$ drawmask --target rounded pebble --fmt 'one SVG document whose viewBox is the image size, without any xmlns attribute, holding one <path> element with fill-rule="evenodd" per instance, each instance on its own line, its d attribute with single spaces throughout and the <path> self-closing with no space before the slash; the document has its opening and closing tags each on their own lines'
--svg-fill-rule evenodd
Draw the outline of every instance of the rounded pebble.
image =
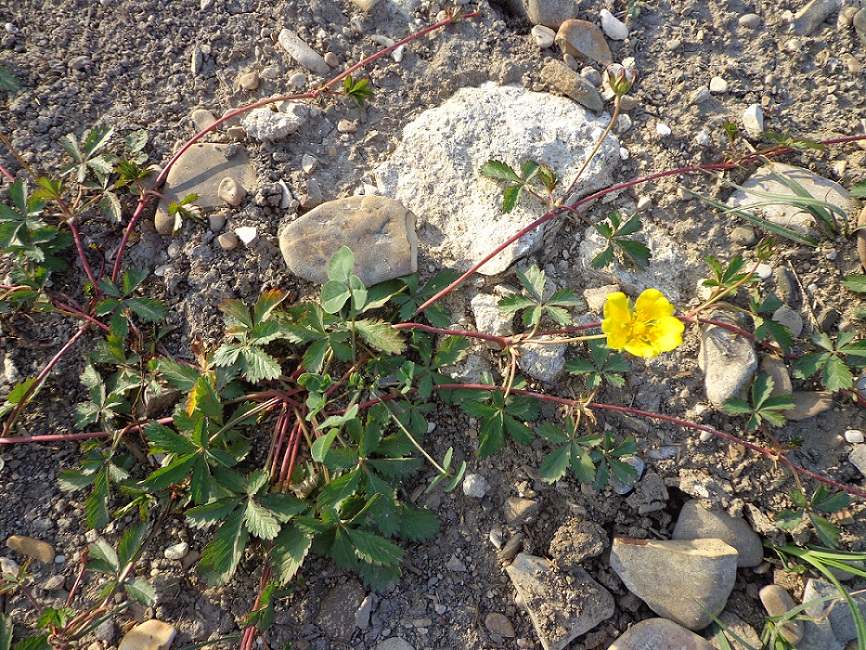
<svg viewBox="0 0 866 650">
<path fill-rule="evenodd" d="M 334 68 L 339 66 L 339 60 L 337 56 L 332 52 L 327 52 L 324 56 L 324 60 L 330 67 Z"/>
<path fill-rule="evenodd" d="M 864 440 L 866 440 L 862 431 L 854 429 L 850 429 L 845 431 L 844 436 L 845 440 L 852 444 L 859 444 L 864 443 Z"/>
<path fill-rule="evenodd" d="M 771 616 L 783 616 L 790 610 L 795 607 L 793 600 L 789 594 L 785 589 L 778 585 L 773 584 L 766 586 L 760 590 L 759 597 L 767 612 Z M 803 622 L 795 620 L 791 620 L 779 629 L 779 634 L 791 644 L 795 645 L 803 638 Z"/>
<path fill-rule="evenodd" d="M 761 25 L 761 19 L 757 14 L 753 13 L 748 13 L 741 16 L 738 20 L 738 24 L 742 27 L 755 30 L 759 29 Z"/>
<path fill-rule="evenodd" d="M 227 250 L 231 250 L 235 249 L 238 245 L 239 240 L 235 234 L 231 232 L 220 234 L 217 240 L 222 249 Z"/>
<path fill-rule="evenodd" d="M 169 560 L 181 560 L 189 551 L 189 544 L 184 541 L 166 548 L 163 553 L 164 557 Z"/>
<path fill-rule="evenodd" d="M 728 82 L 720 76 L 715 76 L 710 80 L 709 87 L 709 92 L 714 94 L 718 94 L 725 93 L 728 89 Z"/>
<path fill-rule="evenodd" d="M 471 498 L 481 499 L 486 495 L 489 488 L 489 485 L 485 477 L 478 474 L 467 474 L 464 478 L 462 486 L 464 494 Z"/>
</svg>

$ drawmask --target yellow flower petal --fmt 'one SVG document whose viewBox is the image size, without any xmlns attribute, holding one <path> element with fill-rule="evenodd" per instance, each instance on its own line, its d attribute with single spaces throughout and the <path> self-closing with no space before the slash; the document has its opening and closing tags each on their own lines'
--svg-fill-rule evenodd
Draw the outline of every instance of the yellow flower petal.
<svg viewBox="0 0 866 650">
<path fill-rule="evenodd" d="M 684 324 L 677 318 L 670 316 L 661 319 L 655 323 L 655 328 L 657 332 L 655 341 L 660 351 L 670 351 L 682 344 L 682 334 L 684 330 Z"/>
<path fill-rule="evenodd" d="M 655 347 L 639 339 L 632 339 L 625 344 L 624 349 L 631 354 L 637 357 L 645 358 L 649 358 L 657 356 L 659 352 L 657 351 Z"/>
<path fill-rule="evenodd" d="M 654 320 L 673 315 L 674 308 L 672 304 L 667 300 L 661 292 L 656 289 L 647 289 L 641 293 L 636 302 L 635 309 L 638 313 L 641 320 Z"/>
<path fill-rule="evenodd" d="M 607 336 L 608 347 L 615 350 L 624 350 L 637 357 L 648 358 L 656 356 L 662 352 L 673 350 L 682 343 L 683 323 L 673 315 L 675 308 L 658 289 L 648 289 L 641 293 L 633 308 L 623 292 L 615 292 L 609 295 L 604 307 L 604 319 L 602 323 L 602 330 Z"/>
<path fill-rule="evenodd" d="M 627 323 L 631 317 L 627 296 L 622 292 L 614 292 L 608 294 L 603 310 L 605 320 L 617 321 L 621 323 Z"/>
</svg>

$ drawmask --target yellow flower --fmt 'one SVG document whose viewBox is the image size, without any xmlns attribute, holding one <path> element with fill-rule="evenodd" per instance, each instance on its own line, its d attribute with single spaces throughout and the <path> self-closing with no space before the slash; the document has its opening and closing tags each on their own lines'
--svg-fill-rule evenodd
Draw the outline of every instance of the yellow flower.
<svg viewBox="0 0 866 650">
<path fill-rule="evenodd" d="M 604 306 L 604 319 L 602 323 L 602 330 L 607 336 L 608 347 L 617 350 L 625 350 L 635 356 L 646 358 L 657 356 L 660 352 L 673 350 L 682 343 L 683 322 L 672 316 L 675 307 L 657 289 L 646 289 L 638 298 L 633 308 L 624 293 L 618 292 L 609 294 Z"/>
</svg>

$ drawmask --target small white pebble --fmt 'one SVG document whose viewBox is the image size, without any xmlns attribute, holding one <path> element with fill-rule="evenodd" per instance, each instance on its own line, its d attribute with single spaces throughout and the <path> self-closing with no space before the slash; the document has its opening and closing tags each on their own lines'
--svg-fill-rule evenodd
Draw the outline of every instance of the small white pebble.
<svg viewBox="0 0 866 650">
<path fill-rule="evenodd" d="M 714 76 L 710 81 L 709 85 L 709 89 L 711 93 L 717 94 L 724 93 L 728 90 L 728 82 L 724 79 L 718 76 Z"/>
<path fill-rule="evenodd" d="M 710 441 L 713 437 L 713 436 L 714 435 L 707 431 L 702 431 L 699 436 L 699 440 L 702 442 L 706 442 Z"/>
<path fill-rule="evenodd" d="M 546 49 L 553 46 L 556 33 L 551 28 L 541 25 L 537 25 L 532 28 L 531 33 L 537 46 L 541 49 Z"/>
<path fill-rule="evenodd" d="M 656 127 L 656 132 L 658 136 L 664 138 L 670 136 L 672 132 L 671 128 L 666 124 L 662 122 L 657 122 Z"/>
<path fill-rule="evenodd" d="M 704 127 L 697 135 L 695 139 L 698 144 L 702 146 L 710 146 L 712 143 L 710 132 Z"/>
<path fill-rule="evenodd" d="M 61 554 L 59 554 L 55 556 L 54 561 L 55 564 L 64 564 L 66 561 L 66 556 Z"/>
<path fill-rule="evenodd" d="M 14 24 L 6 22 L 4 26 L 4 30 L 8 33 L 10 34 L 14 34 L 18 33 L 19 30 Z"/>
<path fill-rule="evenodd" d="M 391 54 L 391 58 L 398 63 L 402 62 L 405 54 L 406 45 L 403 44 L 393 50 Z"/>
<path fill-rule="evenodd" d="M 756 273 L 760 279 L 764 280 L 768 280 L 772 276 L 773 272 L 772 266 L 765 263 L 760 263 L 756 269 Z"/>
<path fill-rule="evenodd" d="M 630 154 L 629 150 L 624 147 L 620 147 L 619 152 L 619 153 L 621 160 L 625 160 L 629 159 L 630 155 Z"/>
<path fill-rule="evenodd" d="M 239 227 L 235 229 L 235 233 L 240 241 L 248 246 L 255 242 L 258 237 L 257 231 L 255 227 Z"/>
<path fill-rule="evenodd" d="M 830 261 L 834 261 L 837 259 L 838 255 L 838 250 L 834 249 L 833 249 L 826 251 L 824 254 L 825 258 Z"/>
<path fill-rule="evenodd" d="M 863 443 L 866 439 L 863 432 L 859 430 L 853 429 L 845 430 L 844 437 L 846 441 L 852 444 L 859 444 Z"/>
</svg>

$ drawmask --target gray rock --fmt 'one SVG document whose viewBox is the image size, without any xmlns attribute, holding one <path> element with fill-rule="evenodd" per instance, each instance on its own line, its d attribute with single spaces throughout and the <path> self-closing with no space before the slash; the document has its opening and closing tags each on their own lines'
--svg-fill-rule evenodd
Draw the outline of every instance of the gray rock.
<svg viewBox="0 0 866 650">
<path fill-rule="evenodd" d="M 842 0 L 812 0 L 806 6 L 795 14 L 793 26 L 795 33 L 800 36 L 808 36 L 813 32 L 834 12 L 838 11 L 842 5 Z"/>
<path fill-rule="evenodd" d="M 760 638 L 754 628 L 732 613 L 725 610 L 718 617 L 723 629 L 728 632 L 727 638 L 733 650 L 753 650 L 761 647 L 761 643 Z M 709 639 L 711 645 L 718 650 L 722 648 L 715 635 Z"/>
<path fill-rule="evenodd" d="M 802 168 L 782 163 L 773 163 L 773 169 L 777 174 L 781 174 L 801 185 L 812 197 L 831 203 L 849 212 L 853 207 L 853 203 L 847 191 L 837 184 Z M 795 197 L 795 193 L 772 173 L 769 167 L 761 167 L 752 174 L 728 199 L 727 206 L 745 208 L 767 200 L 762 197 L 747 193 L 753 190 L 766 193 L 780 194 Z M 814 224 L 814 219 L 811 214 L 796 207 L 775 203 L 752 209 L 758 215 L 775 223 L 803 232 L 808 231 Z"/>
<path fill-rule="evenodd" d="M 322 599 L 319 612 L 315 618 L 315 623 L 330 640 L 345 644 L 349 642 L 355 629 L 355 615 L 366 595 L 365 590 L 357 581 L 351 579 L 346 582 L 337 585 L 325 594 Z"/>
<path fill-rule="evenodd" d="M 295 275 L 314 282 L 327 283 L 327 265 L 332 255 L 343 246 L 352 248 L 355 258 L 354 273 L 368 286 L 415 272 L 417 268 L 417 241 L 414 229 L 415 215 L 396 201 L 380 196 L 357 196 L 326 202 L 284 227 L 279 234 L 280 249 L 289 268 Z"/>
<path fill-rule="evenodd" d="M 310 209 L 318 206 L 323 203 L 324 197 L 319 184 L 316 180 L 311 178 L 304 182 L 303 191 L 300 201 L 301 206 L 306 209 Z"/>
<path fill-rule="evenodd" d="M 555 31 L 552 29 L 543 25 L 536 25 L 532 28 L 531 33 L 538 47 L 542 49 L 546 49 L 553 46 L 555 37 Z"/>
<path fill-rule="evenodd" d="M 703 328 L 698 363 L 705 376 L 704 382 L 708 399 L 714 405 L 719 406 L 729 398 L 738 395 L 744 386 L 752 377 L 757 367 L 758 362 L 752 341 L 717 325 L 709 325 Z M 735 320 L 724 313 L 717 311 L 711 316 L 715 320 L 729 322 Z"/>
<path fill-rule="evenodd" d="M 776 310 L 772 316 L 772 320 L 786 327 L 794 338 L 799 337 L 803 330 L 804 325 L 802 317 L 798 313 L 787 306 L 783 305 Z"/>
<path fill-rule="evenodd" d="M 323 76 L 329 74 L 331 69 L 324 60 L 324 58 L 307 45 L 297 34 L 288 29 L 282 29 L 278 36 L 278 42 L 297 63 L 315 73 Z"/>
<path fill-rule="evenodd" d="M 781 617 L 795 607 L 795 603 L 788 592 L 781 585 L 773 584 L 762 588 L 759 593 L 759 597 L 767 612 L 770 617 Z M 802 621 L 792 619 L 776 627 L 779 635 L 795 647 L 802 638 L 804 632 Z"/>
<path fill-rule="evenodd" d="M 800 289 L 797 280 L 794 275 L 789 269 L 782 266 L 778 266 L 773 269 L 773 276 L 776 292 L 778 296 L 785 304 L 796 310 L 802 304 Z"/>
<path fill-rule="evenodd" d="M 515 631 L 511 622 L 506 616 L 498 612 L 490 612 L 485 618 L 485 626 L 491 635 L 502 638 L 513 638 L 516 636 Z"/>
<path fill-rule="evenodd" d="M 46 591 L 55 591 L 63 588 L 65 581 L 65 576 L 62 574 L 54 574 L 47 579 L 42 585 L 42 589 Z"/>
<path fill-rule="evenodd" d="M 738 24 L 743 27 L 749 29 L 755 30 L 759 29 L 761 25 L 761 21 L 760 16 L 754 13 L 748 13 L 741 16 L 738 20 Z"/>
<path fill-rule="evenodd" d="M 253 71 L 240 75 L 237 80 L 237 84 L 241 89 L 249 91 L 256 90 L 260 82 L 260 78 L 257 72 Z"/>
<path fill-rule="evenodd" d="M 810 619 L 803 621 L 804 632 L 803 637 L 797 646 L 797 650 L 845 650 L 845 644 L 837 640 L 832 627 L 829 621 L 823 619 L 815 621 Z"/>
<path fill-rule="evenodd" d="M 538 636 L 544 650 L 562 650 L 575 638 L 591 630 L 615 613 L 614 597 L 584 570 L 579 568 L 566 573 L 543 558 L 520 553 L 506 570 L 529 613 Z"/>
<path fill-rule="evenodd" d="M 110 643 L 114 640 L 116 633 L 116 627 L 113 618 L 109 617 L 95 628 L 94 634 L 98 640 L 106 644 Z"/>
<path fill-rule="evenodd" d="M 567 20 L 577 18 L 580 10 L 580 4 L 578 0 L 522 0 L 526 14 L 531 22 L 535 25 L 543 25 L 556 30 Z"/>
<path fill-rule="evenodd" d="M 776 356 L 770 355 L 765 355 L 762 360 L 760 370 L 768 375 L 773 381 L 773 389 L 770 396 L 790 395 L 793 391 L 792 381 L 786 365 L 782 359 Z"/>
<path fill-rule="evenodd" d="M 243 115 L 241 119 L 241 125 L 249 136 L 255 140 L 274 142 L 285 138 L 300 129 L 310 116 L 312 111 L 310 107 L 300 102 L 283 102 L 277 112 L 268 106 L 255 109 Z"/>
<path fill-rule="evenodd" d="M 164 549 L 163 556 L 169 560 L 180 560 L 186 556 L 189 551 L 190 547 L 187 542 L 183 541 L 168 547 Z"/>
<path fill-rule="evenodd" d="M 608 545 L 608 534 L 600 525 L 593 522 L 571 519 L 558 528 L 552 539 L 548 550 L 550 557 L 554 559 L 558 567 L 565 571 L 577 569 L 582 562 L 596 557 L 602 554 Z"/>
<path fill-rule="evenodd" d="M 563 52 L 576 58 L 580 56 L 586 57 L 604 65 L 610 65 L 613 61 L 613 57 L 601 28 L 585 20 L 571 19 L 563 22 L 558 31 L 555 41 Z"/>
<path fill-rule="evenodd" d="M 403 639 L 399 637 L 393 637 L 380 642 L 375 646 L 374 650 L 415 650 L 414 646 Z M 357 2 L 360 0 L 352 0 Z"/>
<path fill-rule="evenodd" d="M 355 614 L 354 621 L 357 628 L 361 630 L 367 630 L 370 626 L 370 618 L 375 599 L 375 594 L 369 592 L 365 597 Z"/>
<path fill-rule="evenodd" d="M 833 394 L 826 391 L 792 391 L 792 395 L 795 405 L 793 409 L 786 410 L 784 414 L 787 419 L 791 421 L 800 421 L 809 419 L 829 409 L 833 403 Z"/>
<path fill-rule="evenodd" d="M 480 293 L 473 297 L 470 303 L 473 312 L 476 328 L 480 332 L 497 336 L 509 336 L 512 332 L 513 314 L 504 314 L 497 305 L 501 299 L 493 295 Z M 494 342 L 484 342 L 488 347 L 495 348 L 500 347 Z"/>
<path fill-rule="evenodd" d="M 355 5 L 363 11 L 368 12 L 372 10 L 381 0 L 351 0 L 354 5 Z"/>
<path fill-rule="evenodd" d="M 808 579 L 802 599 L 804 604 L 813 600 L 830 597 L 835 600 L 816 603 L 806 609 L 806 613 L 810 616 L 820 619 L 825 617 L 829 620 L 835 639 L 843 644 L 857 637 L 853 614 L 839 591 L 832 583 L 818 579 Z M 851 595 L 861 614 L 866 618 L 866 594 Z"/>
<path fill-rule="evenodd" d="M 600 113 L 604 107 L 604 102 L 598 90 L 584 77 L 559 61 L 551 59 L 541 70 L 541 78 L 546 87 L 552 91 L 569 97 L 593 112 Z"/>
<path fill-rule="evenodd" d="M 211 111 L 204 109 L 196 109 L 191 114 L 191 119 L 196 132 L 200 132 L 214 124 L 216 122 L 216 118 Z"/>
<path fill-rule="evenodd" d="M 503 506 L 503 515 L 506 521 L 515 528 L 519 528 L 535 519 L 538 513 L 540 506 L 538 502 L 533 500 L 517 497 L 509 497 L 505 502 Z"/>
<path fill-rule="evenodd" d="M 860 444 L 853 448 L 849 455 L 849 460 L 858 470 L 866 478 L 866 445 Z"/>
<path fill-rule="evenodd" d="M 491 250 L 492 245 L 528 225 L 540 215 L 535 204 L 523 200 L 508 214 L 502 214 L 503 184 L 481 176 L 480 169 L 490 159 L 501 160 L 518 168 L 526 159 L 543 160 L 554 165 L 560 178 L 571 179 L 583 162 L 584 152 L 591 149 L 607 124 L 568 99 L 527 91 L 522 88 L 486 83 L 476 88 L 462 88 L 440 107 L 426 111 L 404 129 L 403 139 L 387 162 L 375 169 L 379 191 L 400 201 L 415 213 L 425 217 L 418 234 L 429 255 L 443 265 L 465 270 Z M 576 187 L 569 201 L 612 183 L 611 169 L 618 156 L 618 140 L 608 137 Z M 491 275 L 503 272 L 513 261 L 541 244 L 543 229 L 539 229 L 508 248 L 481 268 L 480 273 Z"/>
<path fill-rule="evenodd" d="M 637 623 L 620 636 L 613 644 L 609 646 L 608 650 L 659 650 L 663 649 L 690 650 L 713 650 L 713 646 L 706 640 L 672 621 L 661 618 L 652 618 Z"/>
<path fill-rule="evenodd" d="M 762 108 L 760 104 L 751 104 L 745 110 L 742 116 L 743 124 L 748 135 L 753 138 L 759 138 L 764 130 L 764 117 Z"/>
<path fill-rule="evenodd" d="M 858 36 L 863 44 L 866 45 L 866 8 L 862 8 L 854 15 L 852 23 Z"/>
<path fill-rule="evenodd" d="M 193 193 L 198 195 L 195 204 L 205 209 L 223 206 L 218 194 L 220 182 L 227 177 L 231 177 L 241 187 L 252 187 L 256 181 L 255 171 L 249 161 L 247 154 L 237 145 L 226 145 L 205 143 L 194 145 L 184 153 L 168 173 L 162 192 L 170 201 L 179 202 L 186 196 Z M 154 220 L 158 232 L 165 235 L 172 233 L 174 221 L 168 214 L 168 205 L 164 200 L 159 203 Z"/>
<path fill-rule="evenodd" d="M 609 38 L 613 40 L 624 40 L 628 38 L 629 32 L 627 25 L 614 16 L 608 9 L 602 8 L 600 12 L 600 19 L 603 32 Z"/>
<path fill-rule="evenodd" d="M 746 226 L 736 226 L 731 232 L 731 241 L 736 244 L 749 247 L 758 242 L 753 228 Z"/>
<path fill-rule="evenodd" d="M 218 186 L 218 195 L 221 200 L 231 207 L 237 207 L 241 202 L 248 192 L 241 186 L 231 177 L 225 177 L 220 182 Z"/>
<path fill-rule="evenodd" d="M 561 375 L 565 365 L 565 354 L 568 344 L 555 344 L 535 342 L 528 342 L 520 346 L 520 355 L 518 359 L 518 366 L 530 376 L 546 384 L 552 383 Z"/>
<path fill-rule="evenodd" d="M 687 540 L 705 538 L 715 538 L 720 539 L 736 549 L 738 553 L 737 567 L 756 567 L 763 561 L 763 546 L 760 538 L 744 519 L 733 517 L 724 512 L 707 510 L 701 506 L 697 500 L 692 500 L 685 503 L 681 510 L 672 535 L 672 539 Z"/>
<path fill-rule="evenodd" d="M 465 477 L 462 484 L 463 493 L 468 497 L 477 499 L 481 499 L 486 495 L 489 488 L 489 484 L 485 477 L 478 474 L 469 473 Z"/>
<path fill-rule="evenodd" d="M 722 612 L 736 580 L 737 550 L 719 539 L 673 540 L 638 540 L 627 538 L 614 538 L 609 563 L 628 589 L 658 614 L 693 630 L 699 630 L 712 623 L 712 616 Z"/>
</svg>

